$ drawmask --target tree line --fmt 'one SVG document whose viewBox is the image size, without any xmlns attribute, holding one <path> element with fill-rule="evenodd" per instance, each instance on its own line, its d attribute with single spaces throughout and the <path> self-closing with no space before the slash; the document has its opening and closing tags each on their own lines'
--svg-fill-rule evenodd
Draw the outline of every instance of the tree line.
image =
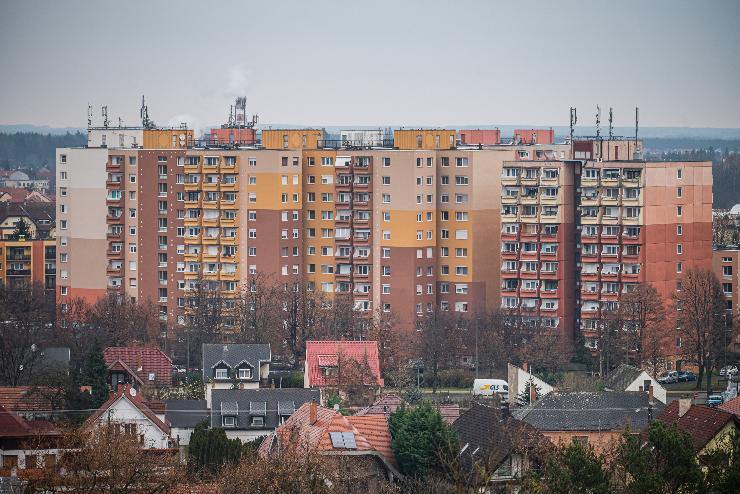
<svg viewBox="0 0 740 494">
<path fill-rule="evenodd" d="M 56 152 L 56 148 L 83 146 L 87 143 L 87 136 L 80 132 L 58 135 L 29 132 L 21 132 L 17 133 L 0 133 L 0 168 L 7 169 L 14 169 L 20 167 L 27 169 L 36 170 L 45 166 L 54 169 Z"/>
</svg>

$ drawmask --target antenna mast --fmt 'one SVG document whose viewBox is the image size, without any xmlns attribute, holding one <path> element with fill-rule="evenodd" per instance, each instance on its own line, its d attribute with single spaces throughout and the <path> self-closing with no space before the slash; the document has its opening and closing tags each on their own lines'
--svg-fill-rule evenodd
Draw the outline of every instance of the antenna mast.
<svg viewBox="0 0 740 494">
<path fill-rule="evenodd" d="M 601 111 L 599 106 L 597 104 L 596 121 L 596 138 L 599 139 L 600 137 L 600 125 Z"/>
<path fill-rule="evenodd" d="M 147 105 L 145 103 L 145 97 L 146 96 L 142 95 L 142 102 L 140 110 L 140 115 L 142 123 L 142 127 L 146 129 L 153 129 L 155 126 L 153 122 L 149 118 Z"/>
<path fill-rule="evenodd" d="M 109 124 L 108 115 L 108 110 L 107 106 L 102 106 L 103 128 L 107 128 Z"/>
<path fill-rule="evenodd" d="M 577 123 L 577 111 L 575 107 L 571 107 L 570 110 L 570 139 L 571 143 L 573 142 L 574 130 L 574 128 Z"/>
<path fill-rule="evenodd" d="M 638 137 L 639 121 L 639 107 L 636 106 L 635 111 L 635 139 L 636 141 Z"/>
<path fill-rule="evenodd" d="M 609 140 L 613 140 L 613 114 L 611 106 L 609 109 Z"/>
<path fill-rule="evenodd" d="M 93 112 L 92 107 L 93 106 L 88 103 L 88 127 L 89 129 L 92 125 L 92 118 Z"/>
</svg>

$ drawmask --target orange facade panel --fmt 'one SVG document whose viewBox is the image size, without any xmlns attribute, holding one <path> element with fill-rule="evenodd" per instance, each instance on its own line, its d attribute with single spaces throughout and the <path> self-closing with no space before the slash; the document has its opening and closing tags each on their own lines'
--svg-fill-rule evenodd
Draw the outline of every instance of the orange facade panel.
<svg viewBox="0 0 740 494">
<path fill-rule="evenodd" d="M 413 149 L 451 149 L 455 147 L 456 143 L 456 131 L 445 129 L 399 129 L 394 131 L 394 147 L 398 149 L 412 150 Z"/>
<path fill-rule="evenodd" d="M 324 131 L 320 129 L 266 129 L 261 132 L 262 145 L 265 149 L 316 149 L 324 138 Z"/>
<path fill-rule="evenodd" d="M 184 148 L 192 145 L 193 139 L 193 130 L 183 129 L 153 129 L 143 131 L 143 147 L 146 149 L 161 149 Z"/>
</svg>

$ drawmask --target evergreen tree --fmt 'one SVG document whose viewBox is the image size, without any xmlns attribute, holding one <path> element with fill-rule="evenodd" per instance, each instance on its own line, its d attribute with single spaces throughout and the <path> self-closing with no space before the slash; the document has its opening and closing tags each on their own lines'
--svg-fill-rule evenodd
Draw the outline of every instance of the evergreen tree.
<svg viewBox="0 0 740 494">
<path fill-rule="evenodd" d="M 555 449 L 545 462 L 541 475 L 534 470 L 530 471 L 522 484 L 521 493 L 526 494 L 540 493 L 555 494 L 606 494 L 610 492 L 611 475 L 605 464 L 604 458 L 596 454 L 592 446 L 573 440 L 570 444 L 561 446 Z"/>
<path fill-rule="evenodd" d="M 32 236 L 29 225 L 27 224 L 23 218 L 17 221 L 14 231 L 10 234 L 9 238 L 12 240 L 18 240 L 22 238 L 28 240 L 32 239 Z"/>
<path fill-rule="evenodd" d="M 392 448 L 399 465 L 401 473 L 408 476 L 422 478 L 432 473 L 441 473 L 458 451 L 456 436 L 448 424 L 443 421 L 438 411 L 432 408 L 427 402 L 412 410 L 401 407 L 389 417 L 389 426 L 392 437 Z"/>
<path fill-rule="evenodd" d="M 625 473 L 624 490 L 628 493 L 659 492 L 674 492 L 689 493 L 702 491 L 703 474 L 695 458 L 691 438 L 685 433 L 670 425 L 656 421 L 649 426 L 647 445 L 643 444 L 641 437 L 626 433 L 617 451 L 616 461 Z"/>
<path fill-rule="evenodd" d="M 98 408 L 108 399 L 109 393 L 109 388 L 107 382 L 107 367 L 105 364 L 101 350 L 98 346 L 93 346 L 85 356 L 80 372 L 79 384 L 82 386 L 91 386 L 91 408 Z"/>
<path fill-rule="evenodd" d="M 541 395 L 541 387 L 536 384 L 533 376 L 530 376 L 530 379 L 526 381 L 524 389 L 517 397 L 517 406 L 523 407 L 531 404 L 530 396 L 530 392 L 534 386 L 536 396 L 535 397 L 535 401 L 539 399 Z"/>
<path fill-rule="evenodd" d="M 217 473 L 224 464 L 237 462 L 240 459 L 243 447 L 240 439 L 228 439 L 223 428 L 218 428 L 208 429 L 207 421 L 203 421 L 197 425 L 190 438 L 189 449 L 189 453 L 194 465 L 199 469 L 212 473 Z"/>
</svg>

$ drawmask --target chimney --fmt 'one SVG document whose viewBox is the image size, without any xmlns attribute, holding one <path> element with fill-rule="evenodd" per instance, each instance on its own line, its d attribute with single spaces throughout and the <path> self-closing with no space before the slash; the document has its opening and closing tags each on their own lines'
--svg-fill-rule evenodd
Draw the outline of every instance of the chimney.
<svg viewBox="0 0 740 494">
<path fill-rule="evenodd" d="M 653 404 L 654 402 L 654 390 L 653 386 L 649 386 L 648 389 L 648 402 L 649 404 Z"/>
<path fill-rule="evenodd" d="M 652 387 L 652 381 L 649 379 L 645 379 L 643 382 L 643 389 L 647 391 L 648 390 Z"/>
<path fill-rule="evenodd" d="M 642 393 L 644 390 L 643 386 L 639 386 L 639 388 L 638 388 L 640 393 Z"/>
<path fill-rule="evenodd" d="M 311 402 L 309 408 L 309 424 L 313 425 L 316 422 L 317 418 L 317 405 L 315 402 Z"/>
<path fill-rule="evenodd" d="M 522 365 L 522 369 L 526 372 L 528 373 L 529 371 L 528 363 L 526 362 L 525 361 Z"/>
<path fill-rule="evenodd" d="M 679 402 L 678 416 L 679 418 L 683 416 L 691 407 L 691 399 L 689 398 L 681 398 L 677 401 Z"/>
<path fill-rule="evenodd" d="M 534 403 L 537 399 L 537 391 L 535 386 L 533 382 L 530 383 L 529 392 L 529 400 L 530 404 Z"/>
</svg>

